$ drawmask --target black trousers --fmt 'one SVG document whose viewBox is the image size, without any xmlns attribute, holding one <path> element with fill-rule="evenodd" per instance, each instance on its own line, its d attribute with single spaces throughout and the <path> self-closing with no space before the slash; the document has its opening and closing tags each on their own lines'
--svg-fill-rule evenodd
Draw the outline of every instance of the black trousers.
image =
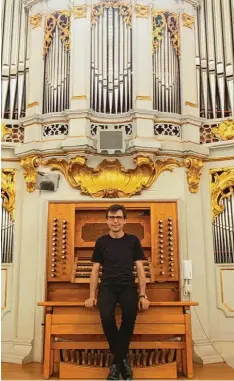
<svg viewBox="0 0 234 381">
<path fill-rule="evenodd" d="M 113 363 L 119 363 L 121 359 L 127 356 L 130 342 L 133 333 L 137 314 L 138 299 L 137 288 L 133 285 L 109 285 L 101 284 L 100 287 L 98 297 L 98 304 L 103 330 L 109 344 L 110 350 L 114 356 Z M 115 317 L 115 308 L 119 302 L 122 312 L 122 320 L 120 328 L 117 327 Z"/>
</svg>

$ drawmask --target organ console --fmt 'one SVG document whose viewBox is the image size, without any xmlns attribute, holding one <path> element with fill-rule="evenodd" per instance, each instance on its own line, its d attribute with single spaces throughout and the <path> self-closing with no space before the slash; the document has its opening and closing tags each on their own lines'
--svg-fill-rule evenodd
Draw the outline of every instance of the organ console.
<svg viewBox="0 0 234 381">
<path fill-rule="evenodd" d="M 37 304 L 46 308 L 46 314 L 44 356 L 44 378 L 48 377 L 59 371 L 59 378 L 106 378 L 111 359 L 107 343 L 102 331 L 98 310 L 89 310 L 84 307 L 84 301 L 89 295 L 89 280 L 92 267 L 91 258 L 96 239 L 103 234 L 108 234 L 108 227 L 105 220 L 105 210 L 112 204 L 108 202 L 72 203 L 50 202 L 48 213 L 48 241 L 47 264 L 46 295 L 45 301 Z M 134 373 L 134 378 L 176 378 L 178 373 L 183 372 L 188 378 L 192 377 L 191 325 L 189 312 L 190 306 L 198 304 L 193 302 L 184 302 L 180 300 L 181 291 L 178 232 L 177 202 L 132 202 L 124 203 L 128 216 L 124 229 L 126 233 L 137 235 L 141 242 L 145 255 L 144 265 L 147 284 L 147 294 L 151 303 L 149 310 L 138 314 L 133 338 L 130 349 L 130 359 Z M 117 323 L 120 324 L 120 312 L 117 307 Z M 133 271 L 137 283 L 135 266 Z"/>
</svg>

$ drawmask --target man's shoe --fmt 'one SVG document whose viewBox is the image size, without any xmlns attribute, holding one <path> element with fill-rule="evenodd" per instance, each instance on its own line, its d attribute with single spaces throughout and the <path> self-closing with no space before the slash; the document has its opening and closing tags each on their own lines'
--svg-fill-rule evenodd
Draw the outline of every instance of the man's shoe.
<svg viewBox="0 0 234 381">
<path fill-rule="evenodd" d="M 133 378 L 133 373 L 131 367 L 129 363 L 128 358 L 124 358 L 121 362 L 120 367 L 121 374 L 124 380 L 132 380 Z"/>
<path fill-rule="evenodd" d="M 115 364 L 112 364 L 110 368 L 110 371 L 108 375 L 107 380 L 120 380 L 120 369 L 119 365 Z"/>
</svg>

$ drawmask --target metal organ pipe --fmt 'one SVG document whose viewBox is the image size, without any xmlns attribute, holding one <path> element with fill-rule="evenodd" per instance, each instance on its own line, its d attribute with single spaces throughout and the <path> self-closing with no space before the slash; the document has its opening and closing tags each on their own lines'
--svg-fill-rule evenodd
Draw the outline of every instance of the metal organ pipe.
<svg viewBox="0 0 234 381">
<path fill-rule="evenodd" d="M 234 12 L 233 5 L 233 0 L 204 0 L 198 10 L 198 26 L 195 25 L 196 41 L 196 61 L 198 76 L 198 82 L 201 75 L 200 92 L 200 110 L 201 116 L 209 119 L 226 117 L 230 116 L 234 117 L 234 85 L 233 68 L 234 64 L 233 51 L 234 40 L 233 42 L 234 30 L 233 16 Z"/>
<path fill-rule="evenodd" d="M 154 17 L 160 16 L 162 24 L 165 20 L 165 25 L 161 25 L 155 21 L 152 27 L 158 29 L 157 33 L 161 34 L 161 39 L 157 41 L 157 46 L 154 48 L 153 55 L 153 106 L 155 110 L 158 110 L 163 112 L 180 113 L 180 97 L 179 74 L 179 58 L 175 48 L 173 47 L 172 35 L 169 29 L 167 19 L 169 15 L 155 12 Z M 176 28 L 179 26 L 174 23 L 174 27 Z"/>
<path fill-rule="evenodd" d="M 46 23 L 51 21 L 51 25 L 47 25 L 46 33 L 50 34 L 51 40 L 50 44 L 48 47 L 45 41 L 45 61 L 44 66 L 45 70 L 44 81 L 44 94 L 43 113 L 59 112 L 69 108 L 69 98 L 70 76 L 70 58 L 69 43 L 70 17 L 67 11 L 58 11 L 46 16 Z M 64 17 L 61 23 L 60 17 Z M 67 39 L 64 37 L 68 36 Z"/>
<path fill-rule="evenodd" d="M 132 106 L 132 52 L 131 27 L 129 23 L 121 13 L 122 4 L 108 3 L 106 5 L 100 4 L 96 4 L 92 10 L 92 31 L 91 54 L 91 107 L 95 112 L 115 114 L 128 111 Z"/>
</svg>

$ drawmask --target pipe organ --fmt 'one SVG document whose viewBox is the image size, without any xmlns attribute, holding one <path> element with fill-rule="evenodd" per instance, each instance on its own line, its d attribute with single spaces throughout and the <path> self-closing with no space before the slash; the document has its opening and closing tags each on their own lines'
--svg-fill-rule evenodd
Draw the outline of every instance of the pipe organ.
<svg viewBox="0 0 234 381">
<path fill-rule="evenodd" d="M 233 22 L 234 4 L 233 0 L 228 1 L 216 0 L 206 0 L 201 3 L 200 7 L 197 11 L 197 16 L 195 25 L 196 37 L 196 54 L 197 78 L 200 101 L 200 113 L 202 117 L 209 119 L 221 118 L 230 116 L 234 116 L 234 77 L 233 73 L 234 67 L 233 41 L 234 29 Z"/>
<path fill-rule="evenodd" d="M 18 119 L 21 117 L 25 116 L 26 106 L 26 98 L 27 82 L 29 66 L 29 61 L 28 40 L 29 36 L 28 19 L 28 11 L 24 6 L 23 2 L 19 0 L 3 0 L 1 5 L 2 17 L 2 105 L 2 118 L 11 119 Z"/>
<path fill-rule="evenodd" d="M 95 4 L 92 9 L 91 56 L 91 84 L 90 93 L 91 107 L 94 111 L 112 114 L 123 113 L 132 109 L 132 32 L 131 17 L 132 9 L 131 5 L 126 5 L 119 3 L 111 2 L 105 3 Z"/>
<path fill-rule="evenodd" d="M 84 301 L 89 295 L 89 282 L 92 265 L 91 258 L 96 239 L 109 232 L 105 219 L 105 210 L 111 204 L 106 202 L 100 203 L 62 203 L 50 202 L 48 218 L 48 241 L 46 292 L 46 301 L 38 304 L 46 307 L 46 322 L 44 364 L 44 377 L 47 378 L 58 370 L 60 378 L 105 378 L 112 358 L 102 331 L 98 310 L 84 308 Z M 191 331 L 189 314 L 184 316 L 194 302 L 180 302 L 179 248 L 178 241 L 177 202 L 143 202 L 141 203 L 125 203 L 128 216 L 124 229 L 126 233 L 137 235 L 141 242 L 145 255 L 144 265 L 147 282 L 147 294 L 151 302 L 151 307 L 146 313 L 138 315 L 130 351 L 130 359 L 136 378 L 176 378 L 177 373 L 184 372 L 188 377 L 192 377 Z M 120 313 L 117 309 L 117 322 L 120 323 Z M 133 271 L 137 283 L 135 267 Z"/>
<path fill-rule="evenodd" d="M 69 108 L 70 100 L 69 90 L 70 86 L 70 11 L 67 10 L 63 11 L 58 11 L 47 15 L 46 20 L 44 43 L 44 86 L 43 109 L 43 113 L 59 112 Z"/>
<path fill-rule="evenodd" d="M 135 87 L 139 73 L 134 62 L 137 41 L 135 41 L 136 15 L 137 10 L 131 3 L 111 2 L 96 2 L 86 7 L 88 20 L 87 28 L 91 30 L 87 44 L 91 48 L 84 76 L 90 76 L 89 87 L 84 95 L 71 94 L 74 70 L 79 70 L 79 62 L 71 63 L 72 50 L 78 36 L 72 29 L 74 18 L 72 9 L 54 10 L 45 8 L 45 13 L 33 14 L 21 0 L 2 1 L 2 117 L 6 119 L 19 119 L 25 115 L 29 90 L 35 83 L 26 83 L 31 64 L 35 65 L 30 57 L 29 44 L 34 28 L 43 28 L 43 46 L 38 46 L 44 59 L 44 69 L 43 99 L 34 101 L 42 104 L 42 112 L 45 114 L 64 111 L 70 108 L 72 99 L 88 99 L 89 106 L 93 111 L 104 114 L 119 114 L 128 112 L 134 109 L 135 98 L 144 99 L 144 94 L 139 94 Z M 234 115 L 233 57 L 233 0 L 205 0 L 198 6 L 194 20 L 194 42 L 196 60 L 193 64 L 197 72 L 197 94 L 201 116 L 208 119 L 229 117 Z M 148 52 L 152 59 L 152 81 L 153 109 L 158 111 L 179 114 L 182 108 L 183 90 L 181 86 L 181 62 L 183 58 L 180 47 L 182 34 L 186 35 L 180 8 L 175 9 L 173 0 L 171 2 L 172 7 L 162 11 L 154 3 L 147 21 L 152 33 L 147 36 L 152 40 L 152 50 Z M 78 15 L 78 20 L 82 18 L 82 13 Z M 143 74 L 147 77 L 148 73 Z"/>
<path fill-rule="evenodd" d="M 168 12 L 153 10 L 152 14 L 153 56 L 153 108 L 163 112 L 180 113 L 180 71 L 179 58 L 180 52 L 179 29 L 179 18 L 176 14 Z"/>
</svg>

